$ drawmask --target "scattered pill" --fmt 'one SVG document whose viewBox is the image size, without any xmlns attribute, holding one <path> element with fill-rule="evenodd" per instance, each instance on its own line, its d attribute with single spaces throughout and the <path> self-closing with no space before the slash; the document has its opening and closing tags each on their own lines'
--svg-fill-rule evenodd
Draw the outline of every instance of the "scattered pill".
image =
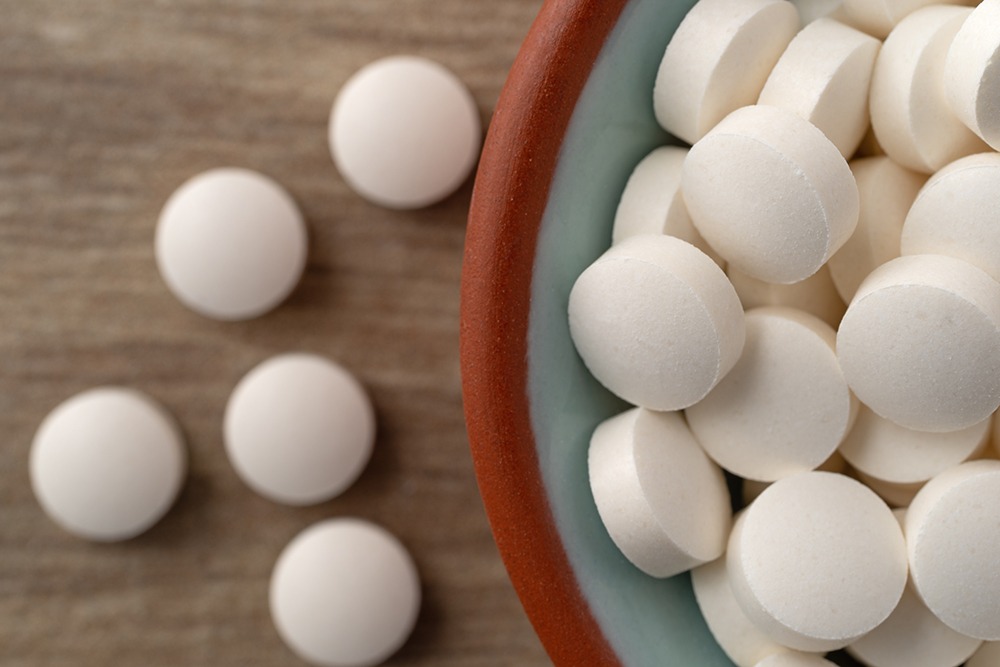
<svg viewBox="0 0 1000 667">
<path fill-rule="evenodd" d="M 772 283 L 795 283 L 815 274 L 854 232 L 859 212 L 858 190 L 847 163 L 834 145 L 814 126 L 788 110 L 754 105 L 732 113 L 690 149 L 682 171 L 682 190 L 692 221 L 704 238 L 731 266 L 751 276 Z"/>
<path fill-rule="evenodd" d="M 945 89 L 951 109 L 964 123 L 994 149 L 1000 150 L 1000 32 L 997 28 L 1000 23 L 1000 0 L 983 0 L 975 9 L 960 29 L 950 47 L 945 66 Z"/>
<path fill-rule="evenodd" d="M 897 606 L 885 621 L 866 635 L 847 647 L 849 653 L 869 667 L 954 667 L 961 664 L 972 655 L 981 644 L 981 640 L 968 637 L 952 630 L 929 611 L 909 581 Z M 904 523 L 905 510 L 899 509 L 892 512 L 899 522 Z"/>
<path fill-rule="evenodd" d="M 925 482 L 919 482 L 903 484 L 883 481 L 855 470 L 853 474 L 888 504 L 891 508 L 905 508 L 909 506 L 915 496 L 925 484 Z"/>
<path fill-rule="evenodd" d="M 727 566 L 734 595 L 743 610 L 759 629 L 779 643 L 801 651 L 819 652 L 841 648 L 859 639 L 886 619 L 899 601 L 907 579 L 906 549 L 901 529 L 887 506 L 863 484 L 837 473 L 805 472 L 779 480 L 766 489 L 736 520 L 728 545 Z"/>
<path fill-rule="evenodd" d="M 967 428 L 985 419 L 1000 405 L 1000 285 L 979 269 L 956 259 L 934 255 L 916 255 L 897 258 L 875 270 L 862 284 L 844 316 L 837 337 L 837 352 L 846 380 L 859 399 L 879 415 L 913 430 L 943 432 Z"/>
<path fill-rule="evenodd" d="M 378 60 L 362 68 L 343 86 L 332 108 L 329 126 L 329 140 L 332 157 L 343 178 L 354 191 L 373 203 L 393 209 L 414 209 L 431 205 L 450 195 L 466 180 L 478 160 L 482 130 L 476 103 L 463 83 L 449 70 L 434 61 L 414 56 L 394 56 Z"/>
<path fill-rule="evenodd" d="M 986 446 L 991 430 L 991 421 L 989 417 L 967 428 L 944 433 L 932 433 L 910 430 L 882 417 L 862 406 L 854 426 L 840 447 L 841 454 L 855 469 L 877 479 L 896 484 L 911 484 L 926 481 L 938 474 L 969 459 Z"/>
<path fill-rule="evenodd" d="M 739 667 L 754 667 L 766 656 L 790 650 L 766 636 L 747 618 L 734 597 L 729 583 L 725 556 L 714 561 L 693 569 L 691 575 L 693 590 L 700 610 L 714 638 L 729 658 Z"/>
<path fill-rule="evenodd" d="M 853 235 L 830 259 L 827 266 L 836 289 L 845 302 L 851 302 L 862 281 L 877 267 L 900 255 L 900 238 L 905 218 L 915 198 L 926 180 L 926 176 L 901 167 L 887 157 L 869 157 L 851 161 L 850 166 L 859 190 L 860 210 L 858 225 Z"/>
<path fill-rule="evenodd" d="M 881 45 L 877 39 L 832 19 L 821 18 L 808 25 L 796 35 L 774 67 L 760 95 L 758 104 L 781 107 L 795 113 L 820 129 L 848 160 L 857 150 L 869 126 L 869 88 L 875 60 Z"/>
<path fill-rule="evenodd" d="M 579 276 L 569 296 L 569 322 L 572 341 L 589 370 L 606 388 L 631 403 L 654 410 L 674 410 L 684 408 L 703 398 L 735 364 L 744 345 L 744 316 L 737 294 L 718 265 L 694 246 L 674 237 L 647 235 L 629 238 L 608 250 Z"/>
<path fill-rule="evenodd" d="M 800 282 L 791 284 L 777 284 L 764 282 L 748 275 L 733 267 L 727 268 L 727 274 L 735 289 L 745 310 L 766 306 L 780 306 L 802 310 L 821 319 L 832 327 L 837 327 L 846 309 L 846 305 L 837 292 L 828 269 L 825 265 L 815 274 Z"/>
<path fill-rule="evenodd" d="M 757 663 L 754 667 L 830 667 L 836 664 L 829 661 L 818 655 L 799 652 L 786 652 L 783 653 L 771 655 Z"/>
<path fill-rule="evenodd" d="M 109 542 L 129 539 L 145 531 L 162 518 L 176 499 L 184 480 L 187 458 L 182 436 L 172 417 L 153 399 L 135 390 L 115 387 L 104 387 L 83 392 L 61 403 L 44 419 L 33 440 L 30 456 L 30 475 L 33 492 L 47 515 L 68 532 L 86 539 Z"/>
<path fill-rule="evenodd" d="M 748 505 L 762 493 L 772 482 L 762 482 L 754 480 L 744 479 L 742 482 L 742 498 L 744 507 Z M 845 460 L 837 450 L 826 461 L 815 469 L 819 471 L 834 472 L 844 474 L 848 474 L 849 468 Z"/>
<path fill-rule="evenodd" d="M 360 519 L 340 518 L 317 523 L 297 535 L 284 549 L 275 564 L 270 583 L 270 607 L 272 619 L 281 638 L 302 659 L 315 665 L 334 667 L 369 667 L 383 663 L 403 645 L 411 633 L 419 613 L 421 594 L 418 572 L 406 548 L 384 528 Z"/>
<path fill-rule="evenodd" d="M 772 68 L 800 27 L 800 21 L 794 5 L 783 0 L 702 0 L 693 6 L 675 32 L 666 49 L 656 79 L 653 98 L 656 117 L 665 129 L 688 143 L 695 143 L 731 112 L 756 101 Z"/>
<path fill-rule="evenodd" d="M 618 548 L 637 567 L 651 576 L 669 577 L 717 558 L 723 553 L 731 524 L 730 498 L 723 475 L 699 447 L 680 414 L 656 412 L 635 408 L 603 422 L 594 432 L 589 449 L 588 466 L 591 489 L 602 521 Z"/>
<path fill-rule="evenodd" d="M 374 411 L 365 390 L 350 373 L 340 366 L 318 355 L 295 353 L 273 357 L 254 368 L 236 386 L 226 407 L 224 427 L 226 453 L 240 478 L 256 492 L 276 502 L 292 505 L 307 505 L 326 501 L 340 494 L 356 480 L 366 465 L 372 453 L 376 428 Z"/>
<path fill-rule="evenodd" d="M 930 179 L 917 196 L 906 218 L 901 237 L 901 251 L 904 255 L 932 253 L 957 258 L 974 265 L 986 272 L 995 280 L 1000 281 L 1000 231 L 997 224 L 997 213 L 1000 209 L 1000 154 L 990 152 L 962 158 L 945 167 Z"/>
<path fill-rule="evenodd" d="M 843 0 L 843 7 L 847 17 L 853 25 L 880 39 L 884 39 L 901 20 L 918 9 L 931 5 L 950 5 L 961 4 L 968 5 L 973 4 L 974 0 Z"/>
<path fill-rule="evenodd" d="M 915 11 L 902 20 L 886 40 L 876 62 L 870 94 L 871 121 L 879 142 L 889 156 L 904 167 L 924 173 L 933 173 L 958 158 L 987 150 L 987 146 L 951 112 L 944 92 L 945 60 L 953 38 L 972 10 L 965 7 L 933 5 Z"/>
<path fill-rule="evenodd" d="M 612 244 L 618 243 L 626 238 L 642 234 L 665 234 L 679 238 L 692 244 L 721 264 L 722 260 L 718 257 L 693 226 L 680 190 L 681 168 L 687 153 L 687 149 L 671 146 L 655 148 L 639 163 L 630 176 L 617 208 L 612 231 Z"/>
<path fill-rule="evenodd" d="M 161 213 L 156 231 L 156 259 L 161 275 L 171 292 L 188 307 L 204 316 L 220 320 L 245 320 L 264 314 L 282 302 L 296 286 L 305 267 L 308 241 L 304 221 L 293 200 L 282 187 L 267 177 L 246 169 L 223 168 L 207 171 L 187 181 L 168 200 Z"/>
<path fill-rule="evenodd" d="M 733 369 L 705 399 L 687 409 L 686 416 L 692 432 L 710 457 L 728 471 L 745 478 L 761 481 L 773 481 L 796 473 L 813 470 L 831 456 L 850 429 L 857 407 L 839 367 L 834 349 L 835 333 L 831 327 L 812 315 L 786 308 L 761 308 L 746 313 L 746 342 L 743 354 Z"/>
<path fill-rule="evenodd" d="M 942 621 L 954 630 L 970 637 L 992 641 L 1000 640 L 1000 580 L 996 575 L 996 562 L 1000 547 L 1000 461 L 982 460 L 963 464 L 945 471 L 928 482 L 911 503 L 905 522 L 910 570 L 914 586 L 928 608 Z"/>
</svg>

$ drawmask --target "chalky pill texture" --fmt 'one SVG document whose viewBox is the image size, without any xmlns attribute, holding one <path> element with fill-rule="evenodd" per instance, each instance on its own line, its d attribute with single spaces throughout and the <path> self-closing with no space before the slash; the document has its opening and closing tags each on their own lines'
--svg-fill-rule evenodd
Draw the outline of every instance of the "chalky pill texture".
<svg viewBox="0 0 1000 667">
<path fill-rule="evenodd" d="M 772 283 L 795 283 L 815 274 L 848 239 L 856 227 L 859 213 L 859 192 L 845 159 L 819 129 L 790 111 L 768 106 L 752 106 L 736 110 L 691 148 L 683 168 L 682 189 L 692 221 L 705 240 L 733 267 L 753 277 Z"/>
<path fill-rule="evenodd" d="M 41 424 L 33 440 L 30 455 L 30 476 L 34 494 L 47 514 L 64 529 L 84 539 L 109 542 L 129 539 L 149 529 L 168 511 L 180 491 L 185 475 L 187 457 L 181 433 L 171 416 L 153 399 L 135 390 L 116 387 L 104 387 L 86 391 L 67 400 L 54 409 Z"/>
<path fill-rule="evenodd" d="M 1000 0 L 983 0 L 962 26 L 952 42 L 945 65 L 945 89 L 950 107 L 965 124 L 995 150 L 1000 150 L 1000 31 L 997 27 L 1000 23 Z"/>
<path fill-rule="evenodd" d="M 282 187 L 269 178 L 247 169 L 223 168 L 208 171 L 187 181 L 169 198 L 160 215 L 156 231 L 155 253 L 158 268 L 169 289 L 185 305 L 204 316 L 220 320 L 245 320 L 264 314 L 282 302 L 296 286 L 305 267 L 308 241 L 305 223 L 295 203 Z"/>
<path fill-rule="evenodd" d="M 1000 549 L 1000 461 L 983 460 L 970 462 L 941 473 L 925 485 L 911 503 L 905 522 L 910 570 L 914 586 L 929 609 L 942 621 L 954 630 L 967 636 L 990 641 L 1000 640 L 1000 579 L 997 575 L 996 557 Z"/>
<path fill-rule="evenodd" d="M 687 409 L 686 415 L 692 431 L 711 458 L 730 472 L 751 480 L 770 481 L 816 468 L 832 455 L 850 428 L 857 406 L 838 364 L 834 349 L 835 333 L 829 325 L 806 313 L 786 308 L 759 308 L 746 313 L 746 342 L 743 354 L 733 369 L 705 399 Z"/>
<path fill-rule="evenodd" d="M 675 410 L 685 408 L 703 398 L 735 364 L 743 347 L 745 332 L 743 311 L 735 291 L 716 262 L 690 244 L 674 237 L 644 235 L 630 238 L 609 249 L 581 274 L 571 290 L 568 309 L 571 337 L 587 368 L 605 387 L 631 403 L 654 410 Z"/>
<path fill-rule="evenodd" d="M 436 203 L 454 192 L 467 178 L 478 159 L 482 130 L 477 107 L 467 88 L 452 72 L 434 61 L 414 56 L 394 56 L 381 59 L 362 68 L 342 87 L 332 108 L 329 125 L 330 148 L 336 167 L 353 190 L 372 203 L 395 209 L 416 209 Z"/>
<path fill-rule="evenodd" d="M 836 665 L 818 655 L 796 652 L 785 652 L 783 653 L 771 655 L 757 663 L 753 667 L 830 667 Z"/>
<path fill-rule="evenodd" d="M 966 428 L 989 417 L 1000 403 L 1000 285 L 982 271 L 957 259 L 934 255 L 918 255 L 896 258 L 876 270 L 864 281 L 843 319 L 837 337 L 837 352 L 846 380 L 859 399 L 882 417 L 914 430 L 944 432 Z"/>
<path fill-rule="evenodd" d="M 661 413 L 635 408 L 603 422 L 594 432 L 589 448 L 588 467 L 591 488 L 601 519 L 618 548 L 637 567 L 651 576 L 669 577 L 715 559 L 723 553 L 731 523 L 729 494 L 721 471 L 704 455 L 679 413 Z"/>
<path fill-rule="evenodd" d="M 237 473 L 255 491 L 274 501 L 291 505 L 307 505 L 326 501 L 340 494 L 354 482 L 364 469 L 372 453 L 376 429 L 374 410 L 364 389 L 350 373 L 338 364 L 317 355 L 294 353 L 271 358 L 250 371 L 235 388 L 226 407 L 224 426 L 226 452 Z"/>
<path fill-rule="evenodd" d="M 421 600 L 420 582 L 416 567 L 406 548 L 384 528 L 360 519 L 340 518 L 320 522 L 303 531 L 285 547 L 274 566 L 270 583 L 270 608 L 272 619 L 281 638 L 301 658 L 312 664 L 327 667 L 370 667 L 384 662 L 402 646 L 411 633 L 418 616 Z"/>
<path fill-rule="evenodd" d="M 689 143 L 695 143 L 732 111 L 756 101 L 772 68 L 799 28 L 800 21 L 794 5 L 783 0 L 700 0 L 688 13 L 669 42 L 657 74 L 653 97 L 655 114 L 660 124 L 669 132 Z"/>
<path fill-rule="evenodd" d="M 976 0 L 842 0 L 847 19 L 854 25 L 874 36 L 883 39 L 887 36 L 900 21 L 917 10 L 930 5 L 969 5 L 974 4 Z"/>
<path fill-rule="evenodd" d="M 841 648 L 868 633 L 888 617 L 901 597 L 907 578 L 906 549 L 901 529 L 887 506 L 871 491 L 855 480 L 835 473 L 806 472 L 779 480 L 763 491 L 735 522 L 726 557 L 733 591 L 740 606 L 757 627 L 776 640 L 800 651 L 819 652 Z"/>
</svg>

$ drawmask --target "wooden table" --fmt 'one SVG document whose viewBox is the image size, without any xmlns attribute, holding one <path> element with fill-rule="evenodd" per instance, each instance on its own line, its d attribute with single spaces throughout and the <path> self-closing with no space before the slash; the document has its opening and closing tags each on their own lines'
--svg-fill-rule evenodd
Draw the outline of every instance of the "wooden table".
<svg viewBox="0 0 1000 667">
<path fill-rule="evenodd" d="M 477 666 L 549 664 L 514 595 L 492 541 L 475 483 L 463 423 L 457 350 L 460 265 L 470 184 L 439 206 L 416 212 L 393 212 L 369 205 L 349 191 L 331 163 L 326 142 L 327 115 L 335 93 L 353 71 L 379 56 L 398 53 L 422 54 L 448 65 L 469 85 L 487 122 L 512 59 L 540 4 L 539 0 L 124 0 L 0 0 L 0 464 L 0 665 L 24 665 L 294 665 L 299 663 L 271 628 L 266 590 L 273 561 L 290 537 L 319 519 L 345 515 L 363 516 L 388 526 L 411 549 L 423 578 L 425 596 L 418 627 L 391 665 Z M 125 543 L 99 546 L 70 537 L 46 518 L 30 493 L 27 456 L 35 429 L 48 411 L 77 391 L 106 384 L 134 386 L 159 399 L 176 415 L 187 435 L 190 453 L 189 479 L 175 508 L 152 531 Z M 244 323 L 214 323 L 183 308 L 156 274 L 152 242 L 158 211 L 174 188 L 203 169 L 242 165 L 268 174 L 289 188 L 309 220 L 311 248 L 307 273 L 293 297 L 270 315 Z M 361 480 L 339 499 L 311 508 L 284 508 L 255 495 L 237 479 L 222 450 L 221 421 L 228 394 L 243 373 L 271 355 L 293 349 L 323 353 L 353 369 L 371 392 L 379 417 L 378 450 Z"/>
</svg>

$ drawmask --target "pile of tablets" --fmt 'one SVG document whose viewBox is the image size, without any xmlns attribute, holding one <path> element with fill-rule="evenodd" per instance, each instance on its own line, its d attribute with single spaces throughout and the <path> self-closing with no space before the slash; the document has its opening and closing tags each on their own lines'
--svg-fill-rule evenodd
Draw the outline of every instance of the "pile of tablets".
<svg viewBox="0 0 1000 667">
<path fill-rule="evenodd" d="M 1000 22 L 1000 1 L 845 0 L 834 13 L 803 25 L 795 5 L 784 0 L 701 0 L 692 8 L 665 50 L 652 96 L 659 124 L 692 147 L 658 147 L 636 167 L 620 199 L 611 248 L 580 275 L 569 298 L 569 325 L 578 353 L 598 381 L 636 407 L 599 425 L 590 441 L 589 468 L 594 501 L 611 538 L 630 561 L 651 576 L 667 577 L 693 568 L 694 592 L 712 633 L 738 667 L 830 664 L 821 655 L 844 648 L 869 667 L 949 667 L 997 663 L 1000 601 L 1000 462 L 990 445 L 992 416 L 1000 404 L 1000 158 Z M 723 471 L 746 480 L 748 505 L 733 517 Z"/>
<path fill-rule="evenodd" d="M 133 388 L 100 387 L 69 398 L 47 416 L 36 433 L 30 456 L 31 485 L 42 508 L 59 526 L 82 538 L 104 542 L 130 539 L 149 529 L 169 510 L 184 483 L 187 459 L 182 430 L 161 404 Z M 227 321 L 252 319 L 274 309 L 294 290 L 307 264 L 308 228 L 293 198 L 275 181 L 247 169 L 223 168 L 200 174 L 182 185 L 165 204 L 156 229 L 155 258 L 166 286 L 182 303 L 206 317 Z M 222 421 L 226 453 L 240 478 L 255 492 L 278 503 L 300 506 L 325 502 L 344 492 L 365 469 L 375 444 L 376 414 L 364 387 L 343 367 L 316 354 L 288 353 L 266 360 L 248 373 L 233 389 Z M 416 208 L 434 203 L 454 192 L 468 176 L 478 157 L 481 135 L 478 110 L 469 92 L 452 73 L 431 60 L 393 56 L 364 67 L 344 86 L 334 105 L 329 124 L 331 154 L 348 184 L 373 203 L 394 208 Z M 342 516 L 308 527 L 288 544 L 273 567 L 269 607 L 278 633 L 300 657 L 314 664 L 362 667 L 381 663 L 401 647 L 415 627 L 422 595 L 416 565 L 401 542 L 376 523 Z"/>
</svg>

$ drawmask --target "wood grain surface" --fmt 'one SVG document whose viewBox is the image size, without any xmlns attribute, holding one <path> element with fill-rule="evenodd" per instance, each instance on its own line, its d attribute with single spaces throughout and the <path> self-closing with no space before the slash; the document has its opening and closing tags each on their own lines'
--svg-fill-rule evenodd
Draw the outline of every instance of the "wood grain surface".
<svg viewBox="0 0 1000 667">
<path fill-rule="evenodd" d="M 349 191 L 329 160 L 325 125 L 334 94 L 355 70 L 379 56 L 400 53 L 422 54 L 448 65 L 469 85 L 487 123 L 509 67 L 541 1 L 534 0 L 0 0 L 0 460 L 0 665 L 303 665 L 281 642 L 270 623 L 266 591 L 273 561 L 290 538 L 315 521 L 344 514 L 365 517 L 387 526 L 411 549 L 424 581 L 424 601 L 417 629 L 391 665 L 477 666 L 550 664 L 517 601 L 493 544 L 475 485 L 462 416 L 457 347 L 459 275 L 471 183 L 440 205 L 419 212 L 393 212 L 369 205 Z M 106 384 L 133 386 L 161 400 L 175 415 L 189 438 L 190 472 L 182 496 L 164 520 L 140 538 L 114 545 L 89 544 L 60 531 L 42 512 L 29 489 L 27 461 L 33 433 L 48 410 L 78 391 Z M 197 172 L 220 165 L 257 168 L 287 186 L 310 223 L 309 267 L 296 293 L 276 311 L 246 323 L 216 323 L 186 310 L 168 292 L 155 270 L 152 239 L 159 209 L 175 187 Z M 255 495 L 239 481 L 224 455 L 220 425 L 228 394 L 243 374 L 273 354 L 294 350 L 323 353 L 350 367 L 370 390 L 380 419 L 376 454 L 361 480 L 339 499 L 311 508 L 280 507 Z"/>
</svg>

